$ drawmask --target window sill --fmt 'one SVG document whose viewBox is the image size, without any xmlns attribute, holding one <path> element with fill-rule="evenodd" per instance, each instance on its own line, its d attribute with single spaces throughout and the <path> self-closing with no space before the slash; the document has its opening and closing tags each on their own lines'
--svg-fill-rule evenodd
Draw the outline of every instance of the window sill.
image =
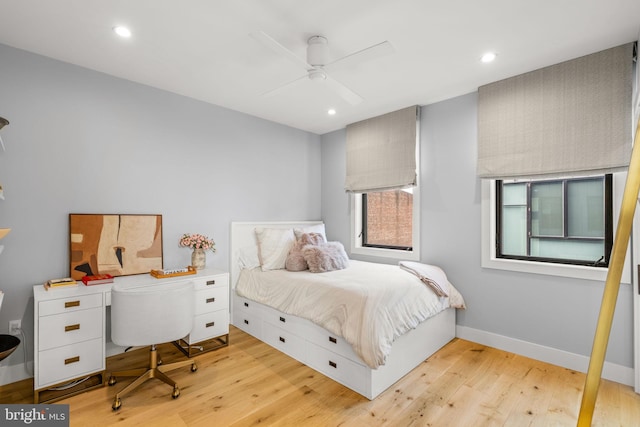
<svg viewBox="0 0 640 427">
<path fill-rule="evenodd" d="M 606 282 L 608 268 L 549 263 L 493 258 L 487 259 L 483 258 L 481 265 L 484 268 L 521 272 L 526 273 L 548 275 Z M 624 268 L 621 283 L 630 283 L 629 268 Z"/>
<path fill-rule="evenodd" d="M 406 260 L 419 261 L 420 257 L 418 252 L 417 254 L 415 250 L 411 251 L 404 251 L 392 249 L 376 248 L 364 247 L 360 246 L 356 247 L 352 246 L 351 251 L 352 254 L 369 256 L 389 259 Z"/>
</svg>

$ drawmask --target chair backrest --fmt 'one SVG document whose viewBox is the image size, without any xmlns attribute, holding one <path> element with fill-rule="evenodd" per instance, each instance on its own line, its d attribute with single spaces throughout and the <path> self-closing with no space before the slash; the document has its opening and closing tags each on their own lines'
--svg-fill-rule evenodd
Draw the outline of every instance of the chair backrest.
<svg viewBox="0 0 640 427">
<path fill-rule="evenodd" d="M 114 343 L 121 346 L 143 346 L 173 341 L 184 337 L 190 333 L 194 322 L 195 291 L 193 282 L 180 282 L 178 283 L 162 284 L 140 287 L 131 286 L 125 287 L 114 285 L 111 291 L 111 338 Z"/>
</svg>

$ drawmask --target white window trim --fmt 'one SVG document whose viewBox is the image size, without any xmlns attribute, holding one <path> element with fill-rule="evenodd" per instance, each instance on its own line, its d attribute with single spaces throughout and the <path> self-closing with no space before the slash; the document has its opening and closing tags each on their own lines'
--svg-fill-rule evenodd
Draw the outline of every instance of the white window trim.
<svg viewBox="0 0 640 427">
<path fill-rule="evenodd" d="M 350 250 L 352 254 L 363 255 L 383 258 L 420 261 L 420 194 L 419 187 L 414 187 L 413 196 L 413 209 L 412 240 L 412 251 L 405 251 L 397 249 L 375 248 L 362 246 L 362 239 L 360 235 L 362 228 L 362 194 L 350 194 L 351 228 L 350 227 L 351 235 Z"/>
<path fill-rule="evenodd" d="M 495 198 L 495 180 L 481 179 L 481 186 L 482 199 L 481 204 L 481 249 L 481 267 L 486 268 L 556 276 L 591 280 L 606 281 L 608 269 L 604 268 L 574 265 L 497 258 L 495 249 L 496 223 Z M 616 232 L 618 219 L 627 172 L 613 173 L 613 215 L 614 237 Z M 627 250 L 621 283 L 631 283 L 630 264 L 630 250 Z"/>
</svg>

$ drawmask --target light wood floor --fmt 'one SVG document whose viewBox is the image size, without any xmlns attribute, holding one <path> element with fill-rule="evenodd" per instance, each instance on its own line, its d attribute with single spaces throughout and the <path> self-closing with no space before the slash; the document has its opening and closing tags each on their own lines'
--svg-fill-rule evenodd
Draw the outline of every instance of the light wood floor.
<svg viewBox="0 0 640 427">
<path fill-rule="evenodd" d="M 475 426 L 575 426 L 586 375 L 460 339 L 454 340 L 372 402 L 231 326 L 230 346 L 196 357 L 200 369 L 192 374 L 188 366 L 168 373 L 181 387 L 181 396 L 174 400 L 170 397 L 172 388 L 157 380 L 151 380 L 123 399 L 122 409 L 114 413 L 111 408 L 113 394 L 132 380 L 123 379 L 114 386 L 97 389 L 57 402 L 69 404 L 71 426 L 205 426 Z M 602 381 L 593 420 L 593 426 L 640 426 L 640 396 L 629 387 L 607 381 Z M 32 380 L 0 387 L 0 403 L 32 403 Z M 107 371 L 144 365 L 148 354 L 144 349 L 108 358 Z M 165 363 L 182 356 L 172 345 L 159 347 Z"/>
</svg>

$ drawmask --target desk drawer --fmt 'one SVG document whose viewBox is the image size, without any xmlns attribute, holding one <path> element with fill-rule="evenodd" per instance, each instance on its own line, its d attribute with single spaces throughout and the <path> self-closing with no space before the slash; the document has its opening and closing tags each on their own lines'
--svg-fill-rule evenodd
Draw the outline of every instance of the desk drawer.
<svg viewBox="0 0 640 427">
<path fill-rule="evenodd" d="M 102 307 L 95 308 L 39 318 L 39 349 L 40 351 L 85 341 L 96 338 L 101 338 L 104 330 L 103 325 L 103 312 Z"/>
<path fill-rule="evenodd" d="M 87 341 L 77 344 L 50 349 L 39 353 L 38 380 L 39 384 L 33 386 L 38 389 L 51 384 L 55 384 L 63 381 L 103 370 L 105 361 L 103 354 L 103 347 L 104 343 L 100 337 L 99 339 Z"/>
<path fill-rule="evenodd" d="M 88 309 L 102 306 L 102 293 L 91 294 L 43 301 L 39 301 L 39 315 L 40 317 Z M 55 292 L 55 290 L 51 290 L 50 292 Z"/>
<path fill-rule="evenodd" d="M 222 287 L 228 289 L 228 284 L 229 280 L 228 278 L 228 274 L 221 274 L 219 275 L 209 276 L 202 278 L 196 278 L 193 280 L 195 284 L 195 289 L 198 290 L 205 289 L 209 289 L 215 287 Z"/>
<path fill-rule="evenodd" d="M 196 303 L 195 304 L 195 314 L 198 315 L 219 310 L 228 310 L 228 297 L 229 299 L 228 290 L 226 287 L 212 287 L 212 288 L 200 290 L 195 292 Z"/>
<path fill-rule="evenodd" d="M 228 334 L 229 332 L 229 316 L 227 310 L 220 310 L 218 311 L 199 315 L 194 318 L 193 328 L 186 341 L 191 344 L 215 337 Z"/>
</svg>

